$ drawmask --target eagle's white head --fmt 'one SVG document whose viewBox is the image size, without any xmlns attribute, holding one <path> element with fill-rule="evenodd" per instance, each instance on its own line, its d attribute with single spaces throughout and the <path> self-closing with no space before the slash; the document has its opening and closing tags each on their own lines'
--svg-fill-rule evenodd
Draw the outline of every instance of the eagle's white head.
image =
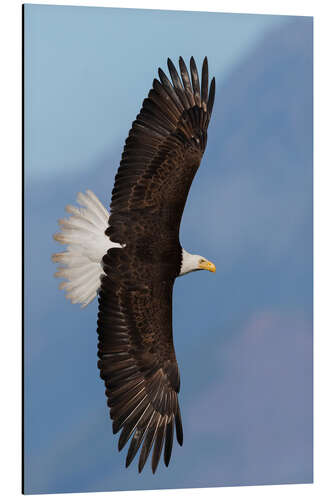
<svg viewBox="0 0 333 500">
<path fill-rule="evenodd" d="M 216 272 L 216 266 L 205 258 L 199 255 L 194 255 L 189 253 L 184 249 L 182 249 L 182 261 L 181 270 L 179 276 L 186 274 L 193 271 L 203 270 L 207 270 L 212 272 Z"/>
</svg>

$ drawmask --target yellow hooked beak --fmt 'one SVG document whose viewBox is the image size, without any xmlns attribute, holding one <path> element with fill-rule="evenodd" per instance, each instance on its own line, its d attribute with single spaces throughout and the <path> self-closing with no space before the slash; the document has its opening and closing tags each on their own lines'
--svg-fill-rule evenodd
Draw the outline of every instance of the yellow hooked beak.
<svg viewBox="0 0 333 500">
<path fill-rule="evenodd" d="M 216 267 L 212 262 L 205 260 L 199 264 L 199 269 L 207 270 L 211 272 L 216 272 Z"/>
</svg>

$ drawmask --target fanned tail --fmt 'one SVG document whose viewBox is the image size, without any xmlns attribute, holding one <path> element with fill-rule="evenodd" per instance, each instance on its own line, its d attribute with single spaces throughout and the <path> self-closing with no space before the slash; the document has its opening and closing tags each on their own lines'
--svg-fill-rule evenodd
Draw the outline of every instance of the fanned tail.
<svg viewBox="0 0 333 500">
<path fill-rule="evenodd" d="M 78 193 L 77 202 L 81 207 L 66 205 L 66 211 L 72 216 L 58 220 L 60 231 L 53 236 L 55 240 L 68 246 L 66 251 L 52 255 L 53 262 L 60 264 L 54 276 L 67 280 L 60 283 L 59 288 L 66 291 L 66 297 L 73 303 L 80 303 L 82 308 L 87 306 L 96 296 L 100 285 L 100 277 L 104 274 L 101 262 L 108 249 L 112 247 L 120 247 L 121 245 L 112 242 L 104 233 L 108 225 L 109 214 L 95 194 L 87 189 L 86 194 Z"/>
</svg>

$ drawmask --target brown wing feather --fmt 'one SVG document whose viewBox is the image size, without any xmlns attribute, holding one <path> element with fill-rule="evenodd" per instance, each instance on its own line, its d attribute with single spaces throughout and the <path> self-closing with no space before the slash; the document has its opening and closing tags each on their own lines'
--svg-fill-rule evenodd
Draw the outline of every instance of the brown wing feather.
<svg viewBox="0 0 333 500">
<path fill-rule="evenodd" d="M 149 211 L 152 207 L 156 210 L 169 203 L 170 196 L 181 183 L 182 187 L 177 194 L 178 220 L 181 218 L 189 189 L 205 149 L 207 138 L 207 130 L 211 115 L 215 89 L 213 78 L 208 95 L 208 69 L 207 58 L 204 59 L 203 66 L 201 92 L 197 67 L 192 57 L 190 63 L 190 77 L 184 61 L 180 58 L 181 80 L 171 60 L 168 60 L 168 67 L 171 75 L 172 83 L 161 69 L 159 69 L 160 81 L 155 79 L 152 88 L 143 103 L 141 110 L 133 124 L 126 141 L 112 195 L 111 210 L 111 218 L 121 212 L 140 209 Z"/>
<path fill-rule="evenodd" d="M 165 462 L 168 466 L 171 454 L 173 427 L 180 420 L 177 394 L 179 390 L 179 373 L 172 340 L 172 297 L 173 281 L 161 283 L 142 283 L 132 286 L 119 279 L 115 280 L 113 275 L 107 275 L 102 280 L 101 291 L 99 299 L 98 330 L 99 343 L 98 348 L 100 374 L 106 385 L 106 394 L 115 433 L 122 430 L 118 445 L 120 451 L 132 436 L 125 465 L 130 464 L 143 441 L 139 463 L 139 471 L 141 471 L 154 444 L 152 467 L 154 473 L 156 469 L 165 442 Z M 111 249 L 104 258 L 105 262 L 112 261 L 113 253 Z"/>
<path fill-rule="evenodd" d="M 197 68 L 192 57 L 190 67 L 191 80 L 184 61 L 180 59 L 181 80 L 172 62 L 167 60 L 172 83 L 159 68 L 160 81 L 156 80 L 133 125 L 125 144 L 112 195 L 110 224 L 106 232 L 112 241 L 124 244 L 124 248 L 111 248 L 103 259 L 104 275 L 99 295 L 98 333 L 99 339 L 99 369 L 106 386 L 106 394 L 115 433 L 121 430 L 118 446 L 120 451 L 130 440 L 125 466 L 130 464 L 140 448 L 139 471 L 143 468 L 152 448 L 152 468 L 155 473 L 164 445 L 164 462 L 169 465 L 175 428 L 178 442 L 182 445 L 183 437 L 181 418 L 177 395 L 179 391 L 179 374 L 172 338 L 172 293 L 174 281 L 179 274 L 181 263 L 181 247 L 179 243 L 179 227 L 188 192 L 205 150 L 208 126 L 214 99 L 214 78 L 208 91 L 208 67 L 206 57 L 203 64 L 201 90 Z"/>
</svg>

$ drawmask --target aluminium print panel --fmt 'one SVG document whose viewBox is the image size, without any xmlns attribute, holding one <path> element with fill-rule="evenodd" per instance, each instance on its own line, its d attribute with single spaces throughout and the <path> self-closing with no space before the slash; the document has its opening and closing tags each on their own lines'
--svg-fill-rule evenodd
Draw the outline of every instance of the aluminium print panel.
<svg viewBox="0 0 333 500">
<path fill-rule="evenodd" d="M 24 354 L 23 491 L 27 494 L 304 483 L 313 482 L 312 305 L 313 286 L 312 245 L 312 70 L 312 18 L 300 17 L 36 5 L 24 5 Z"/>
</svg>

